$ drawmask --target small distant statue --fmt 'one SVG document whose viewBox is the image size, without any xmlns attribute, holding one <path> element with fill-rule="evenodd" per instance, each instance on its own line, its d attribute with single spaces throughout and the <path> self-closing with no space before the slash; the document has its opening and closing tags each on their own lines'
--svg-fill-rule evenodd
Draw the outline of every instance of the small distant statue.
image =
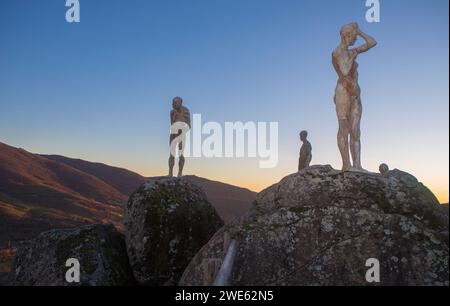
<svg viewBox="0 0 450 306">
<path fill-rule="evenodd" d="M 340 45 L 332 52 L 332 63 L 339 77 L 335 91 L 334 101 L 339 122 L 339 129 L 337 139 L 339 148 L 343 163 L 342 170 L 346 171 L 353 170 L 360 170 L 365 171 L 362 167 L 360 154 L 361 150 L 360 137 L 360 123 L 362 112 L 362 106 L 360 96 L 360 88 L 358 84 L 358 66 L 356 59 L 359 54 L 363 53 L 376 46 L 377 42 L 371 37 L 360 30 L 357 23 L 351 23 L 341 28 L 340 32 L 341 40 Z M 351 48 L 356 42 L 358 36 L 362 36 L 366 43 L 356 48 Z M 351 164 L 349 150 L 351 153 L 353 164 Z"/>
<path fill-rule="evenodd" d="M 381 165 L 380 163 L 379 170 L 380 174 L 384 176 L 386 176 L 388 174 L 389 170 L 389 168 L 387 164 L 383 163 Z"/>
<path fill-rule="evenodd" d="M 191 124 L 190 117 L 190 113 L 188 109 L 182 105 L 183 101 L 181 97 L 175 97 L 172 102 L 172 110 L 170 113 L 171 129 L 170 140 L 170 144 L 169 171 L 169 177 L 173 177 L 173 170 L 175 162 L 176 151 L 178 145 L 179 164 L 178 173 L 178 177 L 181 177 L 182 175 L 185 159 L 183 155 L 185 147 L 185 134 L 190 128 Z"/>
<path fill-rule="evenodd" d="M 299 135 L 300 135 L 300 139 L 303 143 L 300 150 L 299 157 L 298 171 L 299 171 L 305 168 L 309 167 L 312 157 L 312 147 L 310 143 L 307 139 L 308 134 L 307 131 L 301 131 Z"/>
</svg>

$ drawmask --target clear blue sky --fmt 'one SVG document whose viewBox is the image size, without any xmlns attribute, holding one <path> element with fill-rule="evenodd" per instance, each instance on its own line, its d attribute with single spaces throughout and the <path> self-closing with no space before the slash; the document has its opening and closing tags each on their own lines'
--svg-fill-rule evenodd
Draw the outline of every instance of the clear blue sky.
<svg viewBox="0 0 450 306">
<path fill-rule="evenodd" d="M 413 173 L 436 193 L 442 201 L 448 201 L 449 113 L 448 67 L 449 49 L 448 0 L 381 0 L 381 23 L 371 25 L 365 21 L 365 0 L 160 0 L 81 0 L 81 24 L 70 24 L 65 21 L 65 0 L 0 0 L 0 141 L 35 152 L 61 154 L 125 167 L 145 175 L 160 175 L 166 173 L 168 117 L 172 96 L 181 95 L 192 113 L 201 113 L 205 121 L 280 121 L 280 163 L 276 169 L 258 169 L 256 160 L 188 160 L 186 172 L 260 189 L 296 170 L 299 148 L 298 131 L 307 128 L 313 147 L 313 163 L 341 166 L 336 141 L 337 122 L 333 102 L 336 77 L 331 65 L 331 52 L 339 42 L 339 28 L 348 22 L 357 21 L 362 30 L 375 37 L 380 45 L 358 59 L 364 111 L 362 122 L 363 166 L 375 172 L 380 162 Z"/>
</svg>

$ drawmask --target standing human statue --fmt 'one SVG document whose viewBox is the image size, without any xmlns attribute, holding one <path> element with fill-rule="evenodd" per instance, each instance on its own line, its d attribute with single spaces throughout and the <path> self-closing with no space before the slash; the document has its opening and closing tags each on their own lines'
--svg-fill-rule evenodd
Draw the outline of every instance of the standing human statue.
<svg viewBox="0 0 450 306">
<path fill-rule="evenodd" d="M 185 159 L 183 155 L 185 147 L 185 134 L 190 128 L 191 124 L 190 117 L 190 113 L 188 109 L 182 105 L 183 101 L 181 97 L 175 97 L 172 102 L 172 109 L 170 113 L 171 131 L 169 144 L 170 144 L 169 171 L 169 177 L 173 177 L 173 168 L 174 168 L 176 152 L 178 146 L 179 164 L 178 173 L 178 177 L 181 177 L 182 175 Z"/>
<path fill-rule="evenodd" d="M 346 171 L 353 170 L 359 170 L 364 171 L 361 164 L 360 124 L 362 113 L 362 107 L 360 95 L 360 88 L 358 84 L 358 63 L 355 61 L 358 55 L 367 51 L 374 47 L 377 43 L 374 38 L 360 31 L 359 27 L 357 23 L 351 23 L 342 27 L 340 31 L 341 40 L 340 45 L 332 52 L 332 63 L 338 75 L 338 79 L 334 99 L 339 124 L 339 128 L 337 138 L 338 145 L 342 159 L 342 170 Z M 356 42 L 358 36 L 362 37 L 366 42 L 362 45 L 353 49 L 352 47 Z M 350 161 L 350 153 L 352 158 L 352 164 Z"/>
<path fill-rule="evenodd" d="M 300 139 L 303 143 L 300 150 L 299 157 L 298 171 L 299 171 L 305 168 L 309 167 L 312 157 L 312 147 L 310 143 L 307 139 L 308 134 L 307 131 L 303 131 L 299 133 Z"/>
</svg>

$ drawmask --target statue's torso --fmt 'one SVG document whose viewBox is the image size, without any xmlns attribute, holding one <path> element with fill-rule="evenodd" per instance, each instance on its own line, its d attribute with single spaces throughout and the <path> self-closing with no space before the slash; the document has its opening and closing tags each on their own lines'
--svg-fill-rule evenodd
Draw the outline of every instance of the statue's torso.
<svg viewBox="0 0 450 306">
<path fill-rule="evenodd" d="M 176 122 L 182 122 L 189 123 L 190 121 L 189 119 L 190 115 L 189 111 L 186 107 L 182 106 L 179 110 L 172 110 L 171 114 L 171 118 L 172 124 Z"/>
<path fill-rule="evenodd" d="M 311 158 L 312 151 L 312 147 L 309 141 L 306 141 L 301 147 L 299 154 L 300 159 L 303 160 L 307 160 Z"/>
<path fill-rule="evenodd" d="M 312 158 L 312 147 L 309 141 L 306 141 L 301 147 L 299 155 L 299 170 L 309 166 L 310 163 Z"/>
<path fill-rule="evenodd" d="M 352 96 L 360 96 L 360 88 L 358 84 L 358 64 L 356 60 L 354 55 L 353 59 L 351 53 L 357 51 L 338 48 L 334 52 L 334 54 L 339 66 L 349 68 L 349 72 L 348 77 L 355 87 L 355 92 L 351 93 L 346 93 Z M 336 91 L 346 91 L 342 83 L 342 80 L 338 80 Z"/>
</svg>

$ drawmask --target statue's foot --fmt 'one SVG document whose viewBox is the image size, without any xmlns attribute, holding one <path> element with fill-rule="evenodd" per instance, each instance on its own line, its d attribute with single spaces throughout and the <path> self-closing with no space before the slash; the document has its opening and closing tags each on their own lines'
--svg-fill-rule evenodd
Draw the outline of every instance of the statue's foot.
<svg viewBox="0 0 450 306">
<path fill-rule="evenodd" d="M 182 177 L 182 172 L 178 172 L 177 178 L 178 176 L 179 178 Z"/>
<path fill-rule="evenodd" d="M 352 171 L 352 167 L 349 165 L 343 165 L 342 170 L 343 171 Z"/>
<path fill-rule="evenodd" d="M 169 171 L 168 177 L 173 177 L 173 172 L 171 171 Z"/>
</svg>

